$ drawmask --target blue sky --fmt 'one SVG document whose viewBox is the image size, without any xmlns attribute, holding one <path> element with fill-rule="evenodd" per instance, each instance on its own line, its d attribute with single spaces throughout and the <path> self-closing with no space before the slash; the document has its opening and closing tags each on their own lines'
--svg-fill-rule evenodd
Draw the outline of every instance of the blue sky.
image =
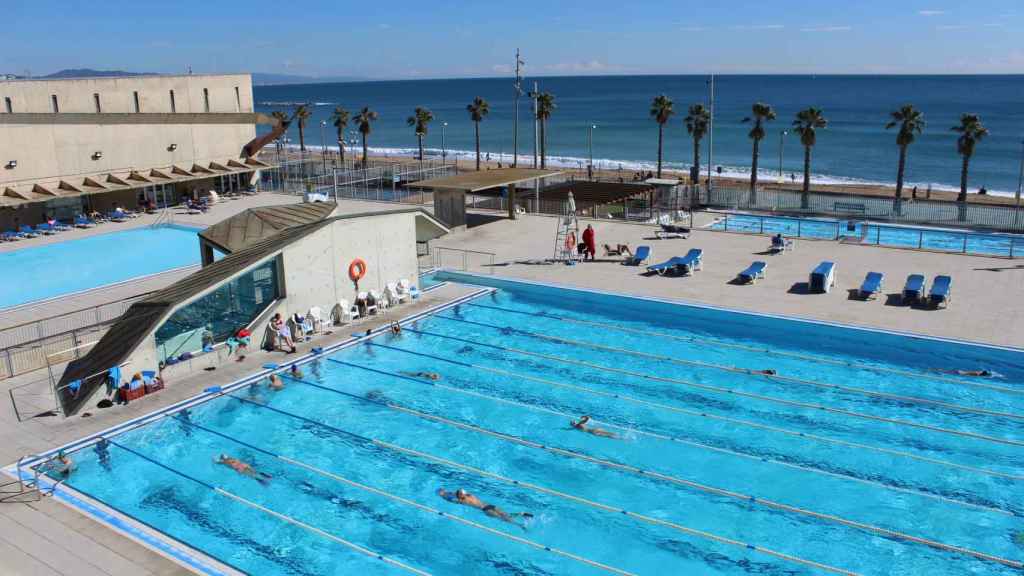
<svg viewBox="0 0 1024 576">
<path fill-rule="evenodd" d="M 1024 4 L 1019 0 L 929 1 L 885 0 L 797 0 L 753 1 L 623 0 L 478 2 L 432 2 L 392 0 L 382 2 L 322 1 L 287 2 L 259 0 L 240 2 L 178 0 L 174 2 L 103 0 L 89 2 L 10 0 L 4 4 L 4 30 L 0 37 L 0 73 L 40 74 L 76 67 L 172 73 L 191 65 L 195 73 L 247 71 L 323 76 L 340 75 L 379 78 L 469 77 L 507 75 L 516 46 L 522 48 L 529 75 L 680 73 L 1024 73 Z"/>
</svg>

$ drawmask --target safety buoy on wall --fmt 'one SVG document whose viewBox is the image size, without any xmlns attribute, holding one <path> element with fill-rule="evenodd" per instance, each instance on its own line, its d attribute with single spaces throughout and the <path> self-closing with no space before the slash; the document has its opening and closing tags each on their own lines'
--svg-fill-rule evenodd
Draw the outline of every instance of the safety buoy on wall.
<svg viewBox="0 0 1024 576">
<path fill-rule="evenodd" d="M 352 281 L 357 282 L 364 277 L 367 271 L 367 266 L 364 260 L 357 258 L 350 263 L 348 270 L 349 277 Z"/>
</svg>

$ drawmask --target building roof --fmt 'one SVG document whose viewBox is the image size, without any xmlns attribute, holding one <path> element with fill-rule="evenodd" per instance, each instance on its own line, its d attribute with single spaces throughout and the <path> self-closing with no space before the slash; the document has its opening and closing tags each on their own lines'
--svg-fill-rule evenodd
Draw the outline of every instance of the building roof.
<svg viewBox="0 0 1024 576">
<path fill-rule="evenodd" d="M 423 180 L 411 183 L 407 186 L 437 189 L 448 189 L 472 192 L 494 188 L 503 187 L 522 182 L 561 174 L 562 171 L 519 168 L 505 168 L 471 172 L 467 172 L 453 176 Z"/>
<path fill-rule="evenodd" d="M 348 219 L 406 213 L 416 213 L 444 230 L 448 230 L 430 214 L 421 208 L 402 209 L 341 215 L 288 227 L 275 234 L 258 241 L 211 264 L 132 305 L 85 356 L 68 364 L 60 380 L 58 399 L 65 415 L 75 413 L 105 379 L 100 376 L 111 367 L 120 365 L 129 357 L 148 335 L 158 328 L 168 315 L 180 305 L 213 288 L 244 270 L 278 255 L 287 246 L 337 221 Z M 70 381 L 83 379 L 80 391 L 73 395 L 65 388 Z M 145 367 L 133 367 L 132 370 L 141 370 Z"/>
<path fill-rule="evenodd" d="M 540 190 L 540 200 L 566 200 L 571 190 L 578 210 L 585 210 L 594 206 L 621 202 L 625 199 L 652 192 L 656 188 L 650 184 L 640 183 L 600 182 L 579 180 L 554 185 Z"/>
<path fill-rule="evenodd" d="M 335 203 L 302 203 L 279 206 L 251 208 L 212 225 L 199 233 L 200 238 L 211 244 L 224 253 L 231 254 L 291 227 L 320 221 L 330 216 L 337 207 Z"/>
</svg>

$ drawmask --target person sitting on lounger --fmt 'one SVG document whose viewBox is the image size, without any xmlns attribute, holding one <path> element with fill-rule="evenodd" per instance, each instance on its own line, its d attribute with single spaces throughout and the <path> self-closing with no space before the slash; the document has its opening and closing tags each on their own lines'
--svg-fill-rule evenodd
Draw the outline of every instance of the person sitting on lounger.
<svg viewBox="0 0 1024 576">
<path fill-rule="evenodd" d="M 432 372 L 416 371 L 418 372 L 401 372 L 401 374 L 417 378 L 423 378 L 435 381 L 442 379 L 438 373 Z"/>
<path fill-rule="evenodd" d="M 280 313 L 276 313 L 271 320 L 271 326 L 275 333 L 276 333 L 282 344 L 286 345 L 290 349 L 289 353 L 295 353 L 297 349 L 292 339 L 290 330 L 288 327 L 286 322 L 281 317 Z"/>
<path fill-rule="evenodd" d="M 609 438 L 618 438 L 615 434 L 609 431 L 595 427 L 588 427 L 587 424 L 590 420 L 590 415 L 582 415 L 579 420 L 570 422 L 572 428 L 597 436 Z"/>
<path fill-rule="evenodd" d="M 454 492 L 449 492 L 443 488 L 439 488 L 437 494 L 444 499 L 452 503 L 463 505 L 478 509 L 491 517 L 519 526 L 525 530 L 526 526 L 525 523 L 517 522 L 515 518 L 533 518 L 532 514 L 528 512 L 520 512 L 511 514 L 504 511 L 494 505 L 485 503 L 477 497 L 463 489 L 459 489 Z"/>
<path fill-rule="evenodd" d="M 933 369 L 934 372 L 961 376 L 984 377 L 992 377 L 993 373 L 988 370 L 957 370 Z"/>
<path fill-rule="evenodd" d="M 267 485 L 272 476 L 266 473 L 257 471 L 252 465 L 235 458 L 222 453 L 215 463 L 227 466 L 240 474 L 254 479 L 258 481 L 263 485 Z"/>
<path fill-rule="evenodd" d="M 607 244 L 604 244 L 605 251 L 607 256 L 628 256 L 632 258 L 633 254 L 628 245 L 624 244 L 617 244 L 615 248 L 613 248 Z"/>
</svg>

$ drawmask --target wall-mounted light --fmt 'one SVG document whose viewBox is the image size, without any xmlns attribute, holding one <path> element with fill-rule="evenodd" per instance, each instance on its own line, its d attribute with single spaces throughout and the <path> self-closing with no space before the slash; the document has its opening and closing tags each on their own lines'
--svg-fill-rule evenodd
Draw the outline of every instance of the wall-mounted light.
<svg viewBox="0 0 1024 576">
<path fill-rule="evenodd" d="M 11 160 L 6 163 L 5 168 L 8 169 L 12 169 L 17 167 L 17 161 L 15 160 Z"/>
<path fill-rule="evenodd" d="M 168 151 L 173 151 L 177 150 L 178 147 L 176 143 L 173 143 L 168 146 Z"/>
<path fill-rule="evenodd" d="M 94 160 L 98 160 L 102 158 L 103 154 L 102 155 L 102 151 L 95 151 L 92 155 L 92 159 Z"/>
</svg>

